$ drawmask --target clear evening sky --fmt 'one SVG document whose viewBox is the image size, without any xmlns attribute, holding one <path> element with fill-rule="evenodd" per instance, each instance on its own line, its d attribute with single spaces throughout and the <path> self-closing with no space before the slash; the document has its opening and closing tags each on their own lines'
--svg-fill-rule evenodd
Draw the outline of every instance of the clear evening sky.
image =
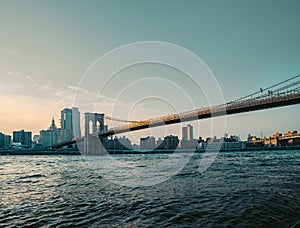
<svg viewBox="0 0 300 228">
<path fill-rule="evenodd" d="M 49 126 L 52 116 L 58 122 L 60 109 L 72 106 L 73 95 L 80 79 L 87 69 L 95 60 L 108 51 L 123 45 L 140 41 L 162 41 L 177 44 L 191 51 L 203 59 L 212 71 L 219 83 L 226 101 L 246 95 L 300 73 L 300 29 L 300 0 L 252 0 L 164 1 L 61 1 L 28 1 L 0 0 L 0 131 L 11 135 L 13 130 L 31 130 L 35 134 Z M 237 115 L 228 117 L 227 133 L 240 134 L 243 139 L 250 132 L 255 135 L 269 135 L 278 131 L 300 130 L 299 117 L 300 105 Z M 195 128 L 195 134 L 205 136 L 205 125 L 203 121 L 203 131 Z M 175 129 L 173 134 L 180 135 L 180 130 Z"/>
</svg>

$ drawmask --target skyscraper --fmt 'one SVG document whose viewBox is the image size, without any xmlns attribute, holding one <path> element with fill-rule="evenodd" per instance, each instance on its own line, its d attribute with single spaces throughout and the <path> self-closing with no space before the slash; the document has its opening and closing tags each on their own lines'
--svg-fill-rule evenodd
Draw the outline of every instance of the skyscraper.
<svg viewBox="0 0 300 228">
<path fill-rule="evenodd" d="M 74 137 L 78 138 L 81 137 L 81 133 L 80 120 L 80 113 L 78 108 L 76 107 L 72 107 L 72 127 L 74 135 Z"/>
<path fill-rule="evenodd" d="M 195 149 L 197 145 L 198 140 L 194 139 L 193 134 L 193 126 L 189 124 L 187 126 L 182 128 L 182 138 L 180 147 L 183 149 Z"/>
<path fill-rule="evenodd" d="M 61 125 L 62 137 L 62 141 L 70 140 L 71 139 L 74 137 L 79 138 L 77 137 L 81 137 L 80 124 L 80 113 L 78 109 L 79 108 L 73 107 L 72 109 L 68 108 L 63 109 L 61 112 Z"/>
<path fill-rule="evenodd" d="M 193 136 L 193 126 L 189 124 L 187 126 L 187 140 L 189 140 L 189 141 L 194 139 Z"/>
<path fill-rule="evenodd" d="M 186 140 L 188 141 L 193 140 L 193 126 L 189 124 L 185 127 L 182 127 L 182 140 Z"/>
<path fill-rule="evenodd" d="M 187 127 L 182 127 L 182 140 L 187 140 Z"/>
</svg>

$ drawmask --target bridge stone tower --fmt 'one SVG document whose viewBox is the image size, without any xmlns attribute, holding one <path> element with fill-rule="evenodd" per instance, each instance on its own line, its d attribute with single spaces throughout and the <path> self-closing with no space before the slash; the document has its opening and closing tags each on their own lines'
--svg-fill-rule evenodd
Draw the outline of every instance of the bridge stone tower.
<svg viewBox="0 0 300 228">
<path fill-rule="evenodd" d="M 84 154 L 103 154 L 104 152 L 103 140 L 98 137 L 97 133 L 104 130 L 104 114 L 94 113 L 85 113 L 85 128 L 84 149 Z"/>
<path fill-rule="evenodd" d="M 97 132 L 105 130 L 104 129 L 104 114 L 94 113 L 85 113 L 85 137 L 87 137 L 91 134 L 97 133 Z M 89 131 L 92 130 L 92 132 Z M 93 129 L 90 129 L 91 128 Z"/>
</svg>

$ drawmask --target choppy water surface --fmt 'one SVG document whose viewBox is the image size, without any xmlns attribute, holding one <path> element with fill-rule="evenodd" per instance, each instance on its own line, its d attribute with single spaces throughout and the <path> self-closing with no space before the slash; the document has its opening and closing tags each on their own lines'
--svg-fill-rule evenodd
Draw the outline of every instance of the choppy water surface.
<svg viewBox="0 0 300 228">
<path fill-rule="evenodd" d="M 244 226 L 248 227 L 261 226 L 271 226 L 290 227 L 297 223 L 300 219 L 300 152 L 294 151 L 270 151 L 262 152 L 219 153 L 211 166 L 203 173 L 198 172 L 199 159 L 202 155 L 195 155 L 184 169 L 168 180 L 154 186 L 126 187 L 108 181 L 100 174 L 91 169 L 81 156 L 0 156 L 0 227 L 33 226 L 58 227 L 76 226 L 85 227 L 142 227 L 146 226 L 155 227 L 165 226 L 180 227 L 197 227 Z M 127 168 L 147 166 L 151 162 L 161 159 L 164 155 L 115 155 L 117 159 L 128 164 Z M 120 182 L 124 178 L 122 169 L 115 169 L 114 176 Z M 104 168 L 111 172 L 113 164 L 108 162 Z"/>
</svg>

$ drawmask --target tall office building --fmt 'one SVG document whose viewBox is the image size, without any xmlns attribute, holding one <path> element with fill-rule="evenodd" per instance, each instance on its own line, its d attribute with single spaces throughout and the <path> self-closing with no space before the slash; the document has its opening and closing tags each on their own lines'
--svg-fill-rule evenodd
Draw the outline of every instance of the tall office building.
<svg viewBox="0 0 300 228">
<path fill-rule="evenodd" d="M 74 137 L 78 138 L 81 137 L 80 124 L 80 113 L 78 109 L 79 108 L 73 107 L 72 109 L 68 108 L 63 109 L 61 112 L 61 125 L 62 137 L 62 141 L 65 141 L 70 140 Z"/>
<path fill-rule="evenodd" d="M 187 127 L 182 127 L 182 140 L 187 140 Z"/>
<path fill-rule="evenodd" d="M 72 117 L 73 127 L 72 125 L 73 129 L 74 137 L 79 138 L 81 137 L 81 133 L 80 120 L 80 113 L 78 108 L 77 107 L 73 107 L 72 110 Z"/>
<path fill-rule="evenodd" d="M 193 136 L 193 126 L 188 124 L 187 127 L 187 140 L 193 140 L 194 139 Z"/>
<path fill-rule="evenodd" d="M 26 132 L 23 130 L 19 131 L 14 131 L 13 134 L 13 142 L 16 143 L 21 143 L 21 145 L 28 148 L 31 147 L 32 143 L 32 133 L 30 132 Z"/>
<path fill-rule="evenodd" d="M 186 140 L 189 141 L 194 139 L 193 136 L 193 126 L 189 124 L 185 127 L 182 127 L 182 140 Z"/>
</svg>

